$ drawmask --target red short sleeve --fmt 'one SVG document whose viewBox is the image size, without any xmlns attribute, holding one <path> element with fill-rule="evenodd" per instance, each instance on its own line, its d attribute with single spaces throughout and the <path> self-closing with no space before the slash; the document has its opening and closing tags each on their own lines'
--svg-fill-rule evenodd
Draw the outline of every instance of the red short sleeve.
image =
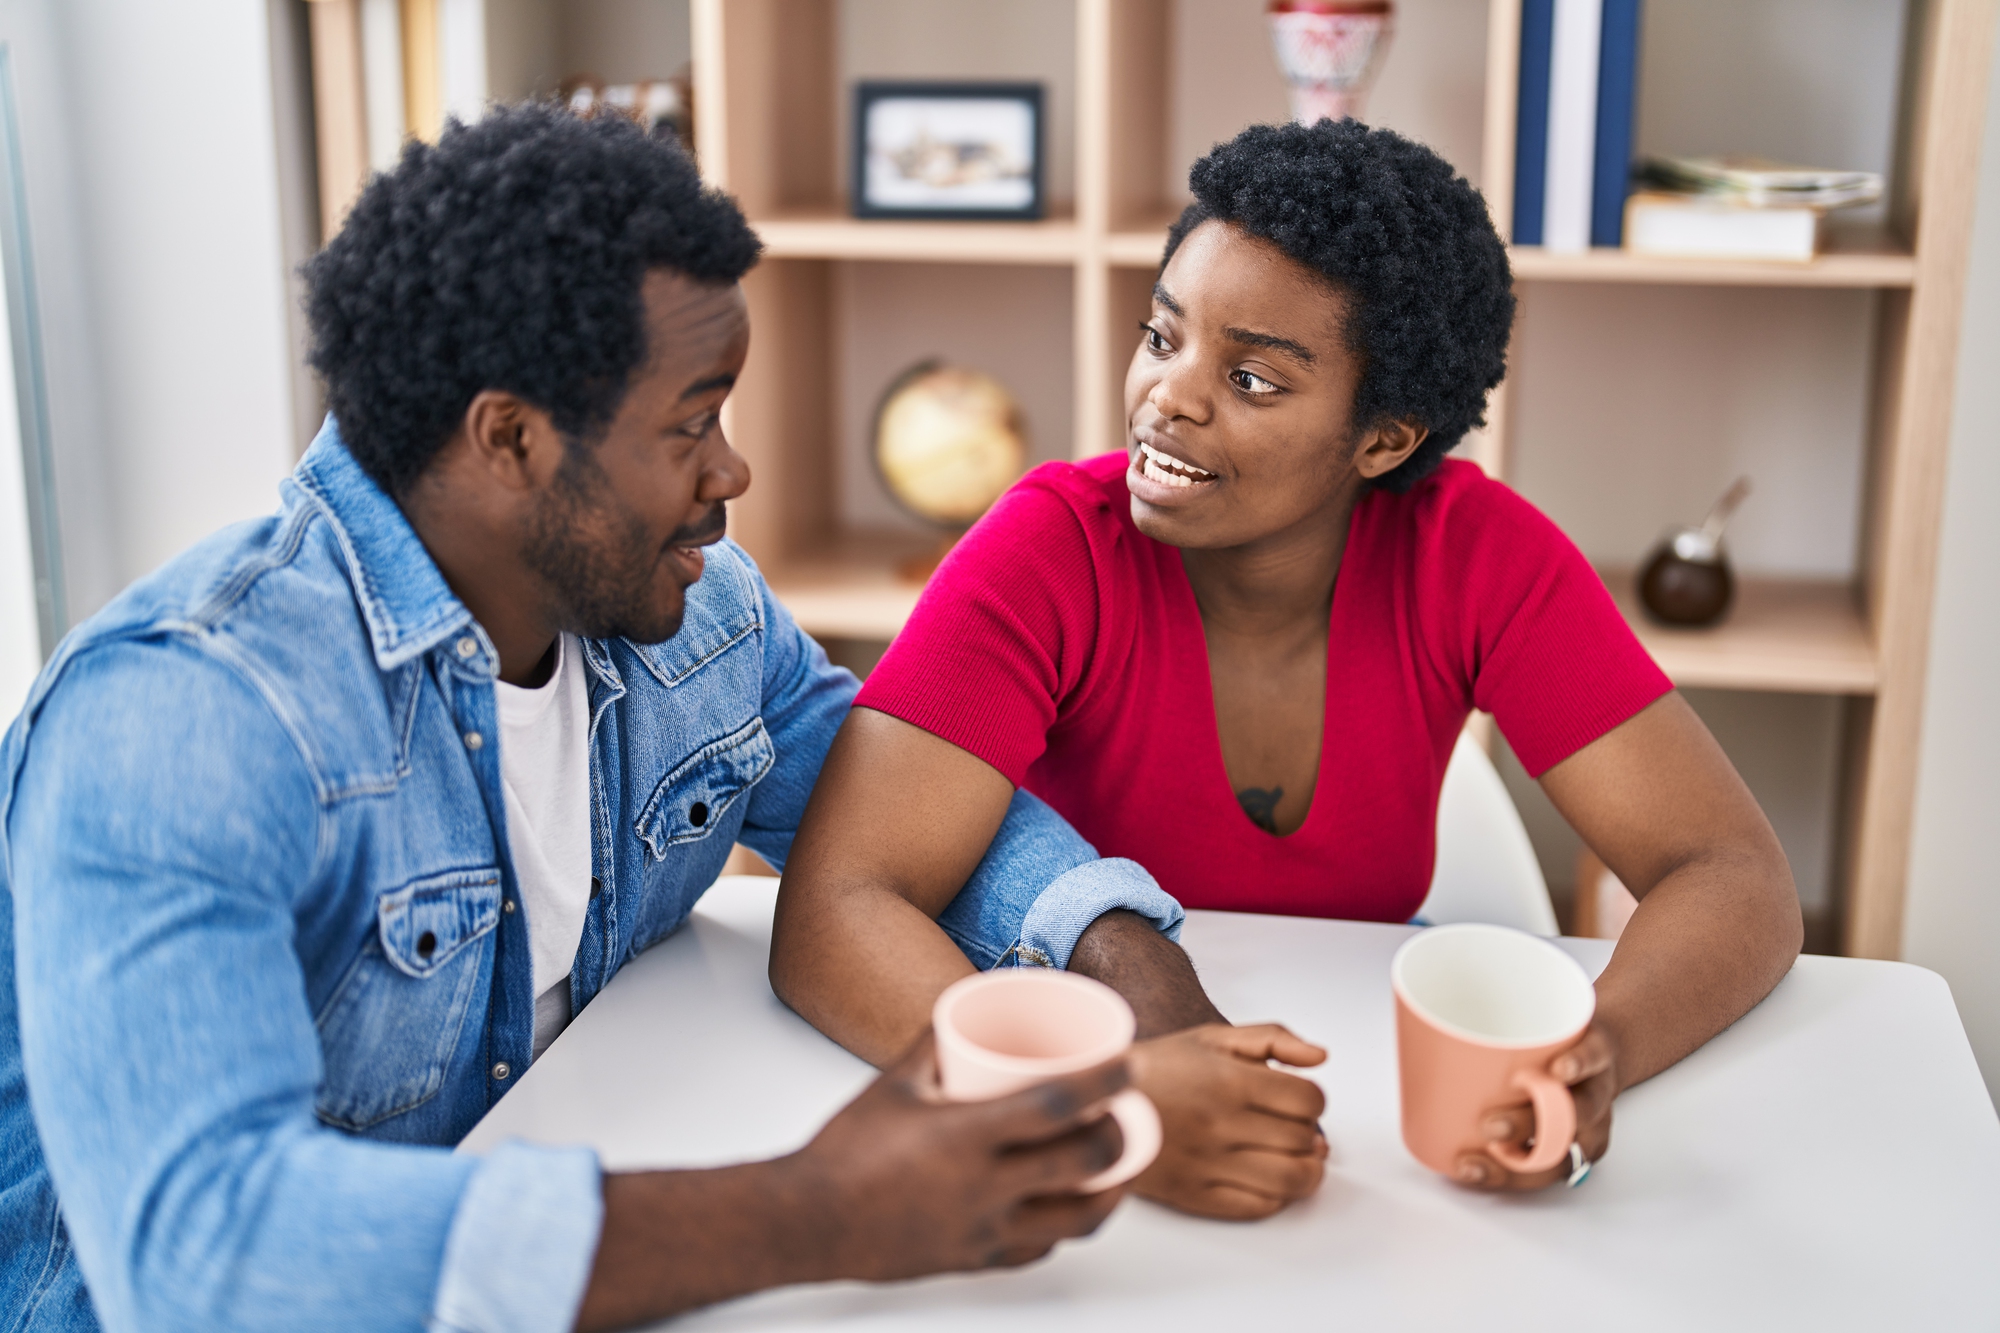
<svg viewBox="0 0 2000 1333">
<path fill-rule="evenodd" d="M 1019 787 L 1044 747 L 1062 704 L 1084 684 L 1100 628 L 1098 575 L 1091 537 L 1078 508 L 1091 512 L 1091 501 L 1068 494 L 1060 464 L 1047 464 L 1022 479 L 966 534 L 934 574 L 906 626 L 864 684 L 855 704 L 890 714 L 954 743 L 992 765 Z"/>
<path fill-rule="evenodd" d="M 1530 776 L 1536 777 L 1622 723 L 1673 688 L 1638 640 L 1595 571 L 1565 534 L 1518 494 L 1464 466 L 1463 485 L 1440 487 L 1439 502 L 1453 510 L 1427 526 L 1435 539 L 1419 567 L 1437 604 L 1458 607 L 1457 650 L 1473 684 L 1473 703 L 1491 713 Z M 1439 582 L 1448 579 L 1461 585 L 1449 593 Z"/>
</svg>

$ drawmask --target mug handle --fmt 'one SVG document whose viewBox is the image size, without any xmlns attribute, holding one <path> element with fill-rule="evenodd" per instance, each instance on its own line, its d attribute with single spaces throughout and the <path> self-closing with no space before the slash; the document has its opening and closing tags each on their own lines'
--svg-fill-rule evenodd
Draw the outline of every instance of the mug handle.
<svg viewBox="0 0 2000 1333">
<path fill-rule="evenodd" d="M 1162 1125 L 1156 1108 L 1147 1096 L 1137 1089 L 1128 1088 L 1113 1096 L 1106 1109 L 1118 1123 L 1124 1142 L 1124 1151 L 1117 1162 L 1082 1184 L 1079 1191 L 1086 1194 L 1099 1192 L 1128 1181 L 1149 1166 L 1157 1156 L 1163 1143 Z"/>
<path fill-rule="evenodd" d="M 1534 1174 L 1551 1169 L 1566 1160 L 1577 1130 L 1574 1100 L 1568 1087 L 1541 1069 L 1525 1069 L 1514 1074 L 1513 1085 L 1528 1094 L 1535 1114 L 1535 1146 L 1525 1153 L 1505 1144 L 1490 1143 L 1484 1150 L 1512 1172 Z"/>
</svg>

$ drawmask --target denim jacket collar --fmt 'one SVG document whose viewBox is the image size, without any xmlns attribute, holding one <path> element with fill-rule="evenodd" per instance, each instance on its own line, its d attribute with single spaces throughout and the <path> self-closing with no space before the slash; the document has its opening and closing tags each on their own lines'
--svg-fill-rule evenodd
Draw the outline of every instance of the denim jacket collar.
<svg viewBox="0 0 2000 1333">
<path fill-rule="evenodd" d="M 378 666 L 387 672 L 419 657 L 467 626 L 473 624 L 489 662 L 498 658 L 466 608 L 452 592 L 438 567 L 398 506 L 362 468 L 346 448 L 330 415 L 285 485 L 298 487 L 324 512 L 345 561 Z"/>
</svg>

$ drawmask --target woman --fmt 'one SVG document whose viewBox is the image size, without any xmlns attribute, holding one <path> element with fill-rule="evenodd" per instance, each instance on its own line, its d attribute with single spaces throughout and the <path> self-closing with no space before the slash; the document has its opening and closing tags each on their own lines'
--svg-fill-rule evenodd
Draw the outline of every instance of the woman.
<svg viewBox="0 0 2000 1333">
<path fill-rule="evenodd" d="M 1603 976 L 1592 1028 L 1551 1070 L 1575 1089 L 1584 1155 L 1605 1151 L 1615 1093 L 1670 1066 L 1744 1013 L 1780 980 L 1798 951 L 1802 925 L 1788 867 L 1770 826 L 1712 738 L 1636 641 L 1587 563 L 1551 522 L 1468 462 L 1445 461 L 1501 378 L 1513 306 L 1505 253 L 1477 193 L 1434 154 L 1391 133 L 1348 122 L 1249 129 L 1193 167 L 1194 201 L 1175 225 L 1126 384 L 1127 451 L 1033 471 L 957 547 L 860 696 L 821 777 L 784 885 L 771 970 L 781 995 L 833 1037 L 879 1061 L 920 1032 L 936 990 L 971 968 L 933 923 L 981 856 L 1017 784 L 1048 801 L 1105 855 L 1136 859 L 1186 906 L 1401 922 L 1417 910 L 1431 878 L 1439 785 L 1469 710 L 1487 709 L 1560 811 L 1641 902 Z M 1319 1053 L 1279 1030 L 1229 1030 L 1161 940 L 1104 919 L 1070 960 L 1132 995 L 1148 1032 L 1134 1068 L 1169 1123 L 1169 1150 L 1139 1188 L 1190 1210 L 1257 1216 L 1314 1187 L 1324 1146 L 1310 1127 L 1318 1105 L 1275 1083 L 1238 1086 L 1269 1057 L 1311 1064 Z M 1482 1152 L 1459 1162 L 1459 1179 L 1486 1188 L 1540 1188 L 1567 1171 L 1520 1178 Z M 1528 1107 L 1494 1108 L 1488 1137 L 1518 1143 L 1533 1133 Z"/>
</svg>

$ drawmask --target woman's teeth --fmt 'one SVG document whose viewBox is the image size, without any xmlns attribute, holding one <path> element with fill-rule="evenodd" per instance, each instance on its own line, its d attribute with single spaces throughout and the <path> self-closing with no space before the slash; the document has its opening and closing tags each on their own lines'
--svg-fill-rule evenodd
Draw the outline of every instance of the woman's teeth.
<svg viewBox="0 0 2000 1333">
<path fill-rule="evenodd" d="M 1213 480 L 1215 475 L 1164 454 L 1143 443 L 1139 443 L 1142 475 L 1155 483 L 1180 488 L 1189 488 L 1198 483 Z"/>
</svg>

